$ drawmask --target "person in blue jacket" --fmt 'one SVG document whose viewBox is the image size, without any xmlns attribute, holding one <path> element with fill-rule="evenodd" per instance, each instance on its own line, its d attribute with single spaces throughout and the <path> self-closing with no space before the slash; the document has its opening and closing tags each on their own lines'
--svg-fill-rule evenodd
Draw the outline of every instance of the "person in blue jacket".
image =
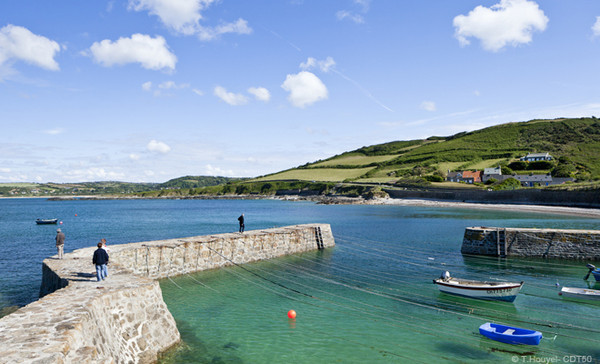
<svg viewBox="0 0 600 364">
<path fill-rule="evenodd" d="M 98 249 L 94 252 L 93 259 L 93 264 L 95 264 L 96 268 L 97 281 L 105 280 L 107 276 L 107 265 L 109 261 L 109 256 L 105 249 L 103 249 L 103 243 L 99 242 L 97 245 Z"/>
</svg>

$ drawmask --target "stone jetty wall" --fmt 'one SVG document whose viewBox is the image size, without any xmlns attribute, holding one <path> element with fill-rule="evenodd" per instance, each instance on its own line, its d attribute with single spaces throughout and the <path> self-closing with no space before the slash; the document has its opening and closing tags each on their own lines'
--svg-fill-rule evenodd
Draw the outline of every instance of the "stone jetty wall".
<svg viewBox="0 0 600 364">
<path fill-rule="evenodd" d="M 465 229 L 461 252 L 467 254 L 494 256 L 512 256 L 569 259 L 575 259 L 593 261 L 600 261 L 600 231 L 596 230 L 535 229 L 529 228 L 469 227 Z"/>
<path fill-rule="evenodd" d="M 326 224 L 310 224 L 247 232 L 243 234 L 224 234 L 109 246 L 110 262 L 108 280 L 96 282 L 92 257 L 95 247 L 80 249 L 66 255 L 62 261 L 54 257 L 44 260 L 42 272 L 41 299 L 22 308 L 0 320 L 0 363 L 151 363 L 156 361 L 160 353 L 180 342 L 180 335 L 173 318 L 162 298 L 162 293 L 157 279 L 235 264 L 239 264 L 322 248 L 335 246 L 330 226 Z"/>
</svg>

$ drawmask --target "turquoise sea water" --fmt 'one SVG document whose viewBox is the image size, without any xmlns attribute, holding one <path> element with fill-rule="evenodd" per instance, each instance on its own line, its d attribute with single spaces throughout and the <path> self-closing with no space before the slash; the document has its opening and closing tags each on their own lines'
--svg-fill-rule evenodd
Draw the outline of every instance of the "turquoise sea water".
<svg viewBox="0 0 600 364">
<path fill-rule="evenodd" d="M 596 362 L 600 356 L 600 305 L 567 301 L 559 297 L 557 285 L 588 287 L 582 278 L 587 272 L 584 262 L 462 257 L 460 249 L 465 226 L 536 227 L 582 229 L 600 229 L 600 220 L 580 217 L 500 211 L 396 206 L 316 205 L 312 203 L 263 200 L 241 201 L 189 200 L 93 201 L 11 200 L 0 200 L 0 307 L 25 304 L 36 298 L 41 276 L 41 259 L 56 253 L 53 242 L 56 226 L 35 226 L 35 218 L 59 218 L 67 235 L 66 251 L 94 245 L 102 236 L 113 244 L 236 231 L 238 214 L 245 212 L 248 230 L 313 222 L 330 223 L 336 240 L 335 248 L 182 276 L 160 281 L 164 297 L 179 326 L 183 342 L 160 359 L 164 363 L 287 363 L 493 362 Z M 441 294 L 431 282 L 446 269 L 454 276 L 475 279 L 525 281 L 524 287 L 514 303 L 480 301 Z M 490 321 L 542 331 L 544 338 L 538 347 L 525 347 L 503 344 L 483 338 L 478 332 L 479 325 Z M 295 321 L 287 318 L 290 308 L 298 312 Z"/>
</svg>

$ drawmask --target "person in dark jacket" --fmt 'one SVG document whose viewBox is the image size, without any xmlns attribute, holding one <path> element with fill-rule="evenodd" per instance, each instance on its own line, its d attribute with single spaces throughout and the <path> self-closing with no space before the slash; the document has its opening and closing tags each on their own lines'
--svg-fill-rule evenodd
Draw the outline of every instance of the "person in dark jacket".
<svg viewBox="0 0 600 364">
<path fill-rule="evenodd" d="M 57 228 L 56 243 L 57 251 L 58 255 L 58 259 L 63 259 L 65 238 L 65 234 L 62 232 L 60 228 L 58 230 Z"/>
<path fill-rule="evenodd" d="M 239 232 L 242 233 L 244 232 L 245 225 L 244 222 L 244 215 L 242 212 L 242 215 L 238 217 L 239 225 Z"/>
<path fill-rule="evenodd" d="M 103 249 L 103 243 L 99 242 L 97 245 L 98 249 L 94 252 L 93 259 L 93 263 L 96 267 L 97 281 L 105 280 L 107 276 L 107 265 L 109 261 L 109 256 L 105 249 Z"/>
</svg>

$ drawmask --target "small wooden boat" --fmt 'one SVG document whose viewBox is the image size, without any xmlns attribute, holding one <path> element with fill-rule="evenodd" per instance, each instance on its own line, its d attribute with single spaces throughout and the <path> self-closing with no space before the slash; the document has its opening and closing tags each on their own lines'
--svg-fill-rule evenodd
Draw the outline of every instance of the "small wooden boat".
<svg viewBox="0 0 600 364">
<path fill-rule="evenodd" d="M 563 287 L 559 293 L 560 296 L 568 298 L 572 298 L 588 300 L 593 300 L 600 301 L 600 290 L 588 289 L 583 288 L 567 287 Z"/>
<path fill-rule="evenodd" d="M 449 273 L 447 271 L 439 278 L 432 281 L 436 284 L 441 292 L 468 297 L 472 298 L 488 300 L 500 300 L 509 302 L 513 302 L 521 289 L 524 282 L 517 283 L 509 282 L 494 282 L 469 280 L 451 277 Z"/>
<path fill-rule="evenodd" d="M 542 333 L 538 331 L 514 327 L 491 323 L 488 322 L 480 326 L 479 329 L 480 334 L 490 339 L 509 344 L 528 345 L 538 345 L 542 337 Z"/>
<path fill-rule="evenodd" d="M 58 220 L 59 219 L 37 219 L 36 222 L 36 224 L 57 224 Z"/>
</svg>

